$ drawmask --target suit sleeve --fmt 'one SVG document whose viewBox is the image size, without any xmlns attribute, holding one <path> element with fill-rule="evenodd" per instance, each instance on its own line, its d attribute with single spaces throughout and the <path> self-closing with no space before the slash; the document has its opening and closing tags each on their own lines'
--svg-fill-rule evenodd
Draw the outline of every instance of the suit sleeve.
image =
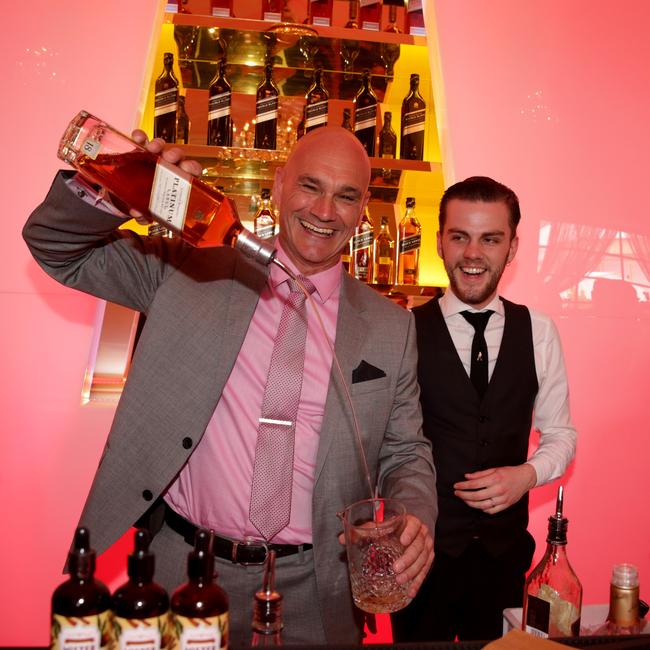
<svg viewBox="0 0 650 650">
<path fill-rule="evenodd" d="M 118 229 L 128 218 L 100 208 L 76 195 L 69 185 L 74 173 L 59 171 L 44 202 L 34 210 L 23 229 L 23 236 L 34 258 L 47 274 L 62 284 L 141 312 L 146 312 L 158 286 L 180 263 L 188 255 L 188 246 L 181 242 L 159 237 L 142 237 L 131 231 Z"/>
<path fill-rule="evenodd" d="M 417 380 L 417 354 L 413 314 L 409 314 L 402 359 L 392 409 L 379 459 L 379 487 L 382 495 L 402 500 L 406 505 L 407 511 L 415 515 L 434 532 L 438 509 L 437 505 L 436 478 L 430 443 L 424 436 L 422 430 L 422 418 L 419 397 L 419 386 Z"/>
</svg>

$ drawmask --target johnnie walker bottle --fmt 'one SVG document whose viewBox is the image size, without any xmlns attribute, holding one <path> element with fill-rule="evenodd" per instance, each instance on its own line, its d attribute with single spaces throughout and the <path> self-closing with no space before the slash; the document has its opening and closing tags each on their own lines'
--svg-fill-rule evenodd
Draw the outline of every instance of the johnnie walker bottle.
<svg viewBox="0 0 650 650">
<path fill-rule="evenodd" d="M 397 284 L 404 285 L 417 285 L 419 277 L 419 266 L 421 239 L 421 226 L 415 214 L 415 198 L 409 196 L 406 200 L 406 211 L 398 227 L 398 269 Z"/>
<path fill-rule="evenodd" d="M 167 52 L 163 58 L 163 71 L 157 79 L 155 83 L 154 116 L 154 138 L 162 138 L 166 143 L 176 143 L 176 125 L 178 104 L 179 84 L 173 72 L 174 54 Z"/>
<path fill-rule="evenodd" d="M 423 0 L 407 0 L 406 27 L 405 32 L 411 35 L 426 36 L 426 32 L 423 13 Z"/>
<path fill-rule="evenodd" d="M 388 217 L 382 216 L 380 231 L 374 241 L 373 272 L 373 282 L 376 284 L 393 285 L 394 281 L 394 268 L 395 264 L 394 255 L 395 249 L 394 244 L 394 240 L 390 233 Z"/>
<path fill-rule="evenodd" d="M 401 117 L 401 127 L 400 158 L 412 160 L 422 160 L 424 151 L 425 117 L 426 105 L 419 91 L 419 75 L 414 73 L 410 78 L 410 88 L 409 92 L 402 102 Z"/>
<path fill-rule="evenodd" d="M 185 96 L 179 94 L 178 103 L 178 109 L 176 131 L 176 144 L 189 144 L 189 135 L 191 123 L 185 107 Z"/>
<path fill-rule="evenodd" d="M 308 132 L 320 126 L 327 126 L 328 114 L 329 94 L 322 82 L 322 67 L 317 67 L 314 71 L 313 83 L 308 90 L 305 97 L 306 103 L 304 108 L 305 122 L 305 132 Z"/>
<path fill-rule="evenodd" d="M 308 0 L 309 6 L 309 23 L 318 26 L 331 26 L 332 22 L 333 0 Z"/>
<path fill-rule="evenodd" d="M 226 60 L 222 58 L 217 65 L 217 72 L 209 85 L 208 98 L 208 134 L 207 145 L 232 147 L 232 130 L 231 109 L 232 87 L 226 76 Z"/>
<path fill-rule="evenodd" d="M 374 31 L 379 31 L 380 27 L 382 7 L 382 3 L 381 0 L 359 0 L 360 9 L 359 14 L 359 21 L 362 29 Z"/>
<path fill-rule="evenodd" d="M 397 152 L 397 136 L 391 125 L 392 118 L 392 114 L 389 110 L 384 113 L 384 123 L 379 136 L 379 147 L 378 156 L 381 158 L 388 158 L 395 159 Z"/>
<path fill-rule="evenodd" d="M 261 198 L 260 203 L 254 218 L 254 233 L 261 239 L 268 239 L 274 237 L 275 233 L 276 223 L 271 203 L 270 189 L 264 188 L 261 193 Z"/>
<path fill-rule="evenodd" d="M 259 85 L 257 89 L 256 100 L 256 116 L 254 148 L 259 149 L 276 149 L 278 106 L 279 91 L 272 79 L 272 65 L 268 62 L 265 67 L 265 78 Z"/>
<path fill-rule="evenodd" d="M 373 257 L 374 229 L 367 208 L 363 212 L 361 220 L 352 238 L 352 275 L 357 279 L 366 283 L 371 283 L 373 280 Z"/>
<path fill-rule="evenodd" d="M 354 127 L 356 136 L 363 145 L 367 152 L 369 157 L 373 157 L 375 152 L 377 109 L 377 98 L 371 86 L 370 71 L 367 69 L 363 72 L 361 85 L 354 99 L 355 119 Z"/>
</svg>

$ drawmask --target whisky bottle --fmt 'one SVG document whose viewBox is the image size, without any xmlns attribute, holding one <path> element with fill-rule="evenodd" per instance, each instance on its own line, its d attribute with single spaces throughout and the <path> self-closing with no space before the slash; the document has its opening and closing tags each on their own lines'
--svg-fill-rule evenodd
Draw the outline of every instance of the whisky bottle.
<svg viewBox="0 0 650 650">
<path fill-rule="evenodd" d="M 381 0 L 360 0 L 359 21 L 362 29 L 374 31 L 379 31 L 381 19 L 381 13 L 382 5 Z"/>
<path fill-rule="evenodd" d="M 242 226 L 234 205 L 224 194 L 144 148 L 100 119 L 82 110 L 69 124 L 58 148 L 58 156 L 77 170 L 86 179 L 101 186 L 128 206 L 166 227 L 196 247 L 227 245 L 233 246 L 262 263 L 269 263 L 274 255 L 269 246 L 264 244 Z"/>
<path fill-rule="evenodd" d="M 395 159 L 397 152 L 397 136 L 391 125 L 392 118 L 392 114 L 389 110 L 384 113 L 384 123 L 379 136 L 379 150 L 378 154 L 380 158 L 388 158 Z"/>
<path fill-rule="evenodd" d="M 261 200 L 254 219 L 254 233 L 261 239 L 268 239 L 275 236 L 275 231 L 276 223 L 271 204 L 270 189 L 264 188 L 261 193 Z"/>
<path fill-rule="evenodd" d="M 53 594 L 51 604 L 51 650 L 65 650 L 83 645 L 84 650 L 98 650 L 110 647 L 111 641 L 110 614 L 110 594 L 108 588 L 102 583 L 94 578 L 96 554 L 90 546 L 90 536 L 87 528 L 80 527 L 76 529 L 72 547 L 68 554 L 69 579 L 57 587 Z"/>
<path fill-rule="evenodd" d="M 160 650 L 168 647 L 170 630 L 168 625 L 169 607 L 169 598 L 165 589 L 153 581 L 155 559 L 149 548 L 151 536 L 146 530 L 137 530 L 135 536 L 134 552 L 128 557 L 128 581 L 117 589 L 112 596 L 111 606 L 113 619 L 114 648 L 118 649 L 141 648 L 145 650 Z"/>
<path fill-rule="evenodd" d="M 613 567 L 610 588 L 609 610 L 605 624 L 597 629 L 593 634 L 607 636 L 640 634 L 642 626 L 639 596 L 639 578 L 637 566 L 629 564 L 618 564 Z"/>
<path fill-rule="evenodd" d="M 423 160 L 424 144 L 425 114 L 426 105 L 422 97 L 419 92 L 419 75 L 415 73 L 410 76 L 410 88 L 409 92 L 402 102 L 401 115 L 401 129 L 400 158 L 411 160 Z"/>
<path fill-rule="evenodd" d="M 352 258 L 352 275 L 357 279 L 366 283 L 371 283 L 373 280 L 373 260 L 374 228 L 367 208 L 366 208 L 351 240 Z"/>
<path fill-rule="evenodd" d="M 211 0 L 211 15 L 217 17 L 228 17 L 232 16 L 232 0 Z"/>
<path fill-rule="evenodd" d="M 400 33 L 401 31 L 397 23 L 398 17 L 398 8 L 403 9 L 404 5 L 404 0 L 383 0 L 383 4 L 388 5 L 389 7 L 389 12 L 388 23 L 384 31 L 394 33 Z"/>
<path fill-rule="evenodd" d="M 275 567 L 276 551 L 270 550 L 267 555 L 262 586 L 254 595 L 252 627 L 252 637 L 251 646 L 255 647 L 266 646 L 277 646 L 282 645 L 282 631 L 283 627 L 282 612 L 282 606 L 283 596 L 275 589 Z"/>
<path fill-rule="evenodd" d="M 582 596 L 582 586 L 571 566 L 566 553 L 568 520 L 563 515 L 563 487 L 559 486 L 555 514 L 549 518 L 547 546 L 544 556 L 527 578 L 524 591 L 524 602 L 522 620 L 522 629 L 536 636 L 547 638 L 555 636 L 579 636 Z"/>
<path fill-rule="evenodd" d="M 423 0 L 407 0 L 406 28 L 405 32 L 411 35 L 426 36 L 426 32 L 422 7 L 423 3 Z"/>
<path fill-rule="evenodd" d="M 214 555 L 211 550 L 213 536 L 212 532 L 201 529 L 196 532 L 194 549 L 189 553 L 187 567 L 188 581 L 174 592 L 171 598 L 172 631 L 178 648 L 188 648 L 197 647 L 215 649 L 228 647 L 228 597 L 222 588 L 215 582 Z"/>
<path fill-rule="evenodd" d="M 309 0 L 309 20 L 310 24 L 321 26 L 331 26 L 333 7 L 333 0 Z"/>
<path fill-rule="evenodd" d="M 421 241 L 421 226 L 415 214 L 415 198 L 409 196 L 406 200 L 406 209 L 405 214 L 398 227 L 398 265 L 397 284 L 408 285 L 417 285 L 419 278 L 419 264 Z"/>
<path fill-rule="evenodd" d="M 390 233 L 388 216 L 381 217 L 381 224 L 380 231 L 374 242 L 374 253 L 373 268 L 374 272 L 373 281 L 376 284 L 392 285 L 394 282 L 394 263 L 395 243 L 393 238 Z"/>
<path fill-rule="evenodd" d="M 258 87 L 256 97 L 256 116 L 254 148 L 259 149 L 276 149 L 277 124 L 278 110 L 278 101 L 279 91 L 272 79 L 272 65 L 268 62 L 265 67 L 265 77 Z"/>
<path fill-rule="evenodd" d="M 173 72 L 174 54 L 167 52 L 163 58 L 163 71 L 157 79 L 155 83 L 154 116 L 154 138 L 162 138 L 165 142 L 172 143 L 176 142 L 176 123 L 178 104 L 179 84 Z"/>
<path fill-rule="evenodd" d="M 322 82 L 322 67 L 317 67 L 314 71 L 313 83 L 308 90 L 305 97 L 306 101 L 304 112 L 305 116 L 305 132 L 308 132 L 320 126 L 327 126 L 328 114 L 329 94 Z"/>
<path fill-rule="evenodd" d="M 348 108 L 343 109 L 343 116 L 341 126 L 350 132 L 354 133 L 354 129 L 351 120 L 351 110 Z"/>
<path fill-rule="evenodd" d="M 217 65 L 217 72 L 209 85 L 208 100 L 208 145 L 224 146 L 228 147 L 232 146 L 232 135 L 231 104 L 232 90 L 231 85 L 226 77 L 226 60 L 222 58 Z"/>
<path fill-rule="evenodd" d="M 359 4 L 359 0 L 349 0 L 349 13 L 348 20 L 344 28 L 353 29 L 359 29 L 358 14 Z"/>
<path fill-rule="evenodd" d="M 352 238 L 350 238 L 347 243 L 344 247 L 341 254 L 341 262 L 343 266 L 346 273 L 352 274 Z"/>
<path fill-rule="evenodd" d="M 189 144 L 190 120 L 185 107 L 185 96 L 179 94 L 178 103 L 178 109 L 176 131 L 176 144 Z"/>
<path fill-rule="evenodd" d="M 284 0 L 262 0 L 262 20 L 272 22 L 282 22 L 282 13 L 284 2 Z"/>
<path fill-rule="evenodd" d="M 355 117 L 354 129 L 357 137 L 363 145 L 367 152 L 369 157 L 373 157 L 375 153 L 377 109 L 377 98 L 371 86 L 370 72 L 367 68 L 363 73 L 361 86 L 354 99 Z"/>
</svg>

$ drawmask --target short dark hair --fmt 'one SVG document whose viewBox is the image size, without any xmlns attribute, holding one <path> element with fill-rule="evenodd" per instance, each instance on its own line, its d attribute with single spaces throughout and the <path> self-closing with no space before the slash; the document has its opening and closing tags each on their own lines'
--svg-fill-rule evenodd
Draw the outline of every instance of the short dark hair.
<svg viewBox="0 0 650 650">
<path fill-rule="evenodd" d="M 455 199 L 477 202 L 503 202 L 507 206 L 509 213 L 509 224 L 514 238 L 521 216 L 518 197 L 513 190 L 489 177 L 479 176 L 473 176 L 452 185 L 445 191 L 440 202 L 439 215 L 439 223 L 440 231 L 443 232 L 446 218 L 446 208 L 449 201 Z"/>
</svg>

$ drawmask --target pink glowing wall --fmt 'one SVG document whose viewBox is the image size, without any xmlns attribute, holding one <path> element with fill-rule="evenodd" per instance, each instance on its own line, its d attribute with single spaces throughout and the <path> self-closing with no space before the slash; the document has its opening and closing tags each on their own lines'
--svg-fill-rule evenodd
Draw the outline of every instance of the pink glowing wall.
<svg viewBox="0 0 650 650">
<path fill-rule="evenodd" d="M 572 561 L 584 584 L 586 603 L 605 602 L 610 566 L 627 560 L 640 566 L 642 586 L 650 584 L 650 518 L 646 515 L 648 436 L 644 407 L 650 352 L 645 340 L 649 327 L 650 260 L 644 178 L 650 146 L 646 114 L 650 101 L 649 46 L 645 31 L 650 21 L 650 6 L 643 0 L 614 4 L 575 0 L 433 0 L 441 49 L 448 118 L 447 140 L 457 180 L 476 173 L 491 175 L 518 190 L 524 211 L 518 259 L 509 269 L 504 294 L 554 313 L 563 338 L 572 388 L 572 405 L 580 436 L 578 458 L 566 481 Z M 0 582 L 0 645 L 46 645 L 50 591 L 61 581 L 62 560 L 114 413 L 111 407 L 80 406 L 81 385 L 93 333 L 96 300 L 65 289 L 46 278 L 30 258 L 19 235 L 25 217 L 45 193 L 58 164 L 54 150 L 63 127 L 82 106 L 106 117 L 126 131 L 135 123 L 149 41 L 158 4 L 156 0 L 102 2 L 29 0 L 11 3 L 3 11 L 3 125 L 4 248 L 0 261 L 0 356 L 2 364 L 0 475 L 2 535 Z M 532 531 L 541 546 L 555 486 L 536 491 L 532 501 Z M 121 578 L 125 544 L 100 560 L 100 576 L 113 585 Z M 571 292 L 580 280 L 580 295 Z"/>
</svg>

